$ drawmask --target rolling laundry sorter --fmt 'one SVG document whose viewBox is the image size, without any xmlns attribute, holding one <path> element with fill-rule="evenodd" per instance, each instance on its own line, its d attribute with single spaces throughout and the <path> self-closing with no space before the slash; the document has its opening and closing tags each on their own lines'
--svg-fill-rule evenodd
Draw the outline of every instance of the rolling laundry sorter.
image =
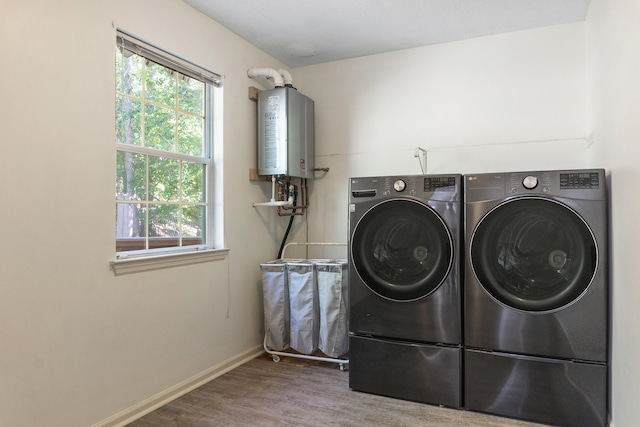
<svg viewBox="0 0 640 427">
<path fill-rule="evenodd" d="M 349 362 L 345 357 L 348 351 L 348 320 L 347 261 L 339 259 L 289 259 L 284 258 L 261 264 L 264 316 L 265 326 L 264 349 L 276 361 L 280 361 L 280 356 L 304 358 L 339 363 L 342 370 Z M 336 244 L 291 243 L 284 248 L 283 255 L 289 245 L 344 245 Z M 323 354 L 318 356 L 318 350 Z"/>
</svg>

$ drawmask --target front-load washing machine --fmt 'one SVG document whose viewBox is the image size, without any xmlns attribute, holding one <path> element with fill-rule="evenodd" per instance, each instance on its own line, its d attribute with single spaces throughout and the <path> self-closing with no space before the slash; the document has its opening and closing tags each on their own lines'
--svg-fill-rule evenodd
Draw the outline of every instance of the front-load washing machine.
<svg viewBox="0 0 640 427">
<path fill-rule="evenodd" d="M 349 188 L 349 222 L 350 356 L 349 385 L 355 390 L 410 400 L 454 407 L 461 407 L 461 367 L 462 349 L 460 248 L 462 241 L 462 191 L 461 175 L 416 175 L 351 178 Z"/>
<path fill-rule="evenodd" d="M 466 258 L 464 312 L 465 408 L 555 425 L 572 426 L 605 426 L 607 421 L 608 304 L 608 237 L 605 171 L 598 169 L 531 172 L 491 173 L 465 176 Z"/>
</svg>

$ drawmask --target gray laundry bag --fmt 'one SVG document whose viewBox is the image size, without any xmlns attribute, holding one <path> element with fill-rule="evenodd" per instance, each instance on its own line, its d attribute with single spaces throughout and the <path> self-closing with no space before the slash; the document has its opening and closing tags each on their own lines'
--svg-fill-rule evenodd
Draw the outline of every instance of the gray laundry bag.
<svg viewBox="0 0 640 427">
<path fill-rule="evenodd" d="M 289 347 L 290 337 L 290 320 L 289 291 L 287 279 L 287 266 L 285 261 L 273 261 L 260 265 L 262 276 L 263 300 L 265 331 L 265 346 L 271 350 L 280 351 Z"/>
<path fill-rule="evenodd" d="M 320 320 L 318 348 L 329 357 L 336 358 L 345 354 L 348 350 L 348 294 L 347 261 L 337 260 L 339 261 L 316 262 L 316 269 Z"/>
<path fill-rule="evenodd" d="M 319 312 L 317 290 L 315 285 L 314 270 L 313 262 L 305 261 L 303 262 L 288 262 L 287 265 L 289 293 L 290 315 L 290 347 L 300 353 L 307 354 L 313 353 L 318 347 L 319 319 Z"/>
</svg>

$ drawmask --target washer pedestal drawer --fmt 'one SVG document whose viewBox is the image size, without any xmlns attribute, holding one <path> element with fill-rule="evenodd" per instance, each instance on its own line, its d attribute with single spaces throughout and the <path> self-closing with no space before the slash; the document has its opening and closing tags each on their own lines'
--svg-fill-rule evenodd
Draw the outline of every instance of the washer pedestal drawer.
<svg viewBox="0 0 640 427">
<path fill-rule="evenodd" d="M 350 346 L 349 386 L 354 390 L 408 400 L 457 408 L 461 406 L 461 365 L 462 349 L 456 346 L 444 346 L 388 340 L 383 339 L 350 335 Z"/>
</svg>

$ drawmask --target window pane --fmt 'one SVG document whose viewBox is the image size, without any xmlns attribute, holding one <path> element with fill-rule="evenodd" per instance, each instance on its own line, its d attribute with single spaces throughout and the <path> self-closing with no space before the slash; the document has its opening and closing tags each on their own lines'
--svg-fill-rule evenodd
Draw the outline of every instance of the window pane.
<svg viewBox="0 0 640 427">
<path fill-rule="evenodd" d="M 118 143 L 137 145 L 142 145 L 141 138 L 141 101 L 122 95 L 116 95 L 116 135 Z"/>
<path fill-rule="evenodd" d="M 172 110 L 150 104 L 145 104 L 145 145 L 148 147 L 166 151 L 175 152 L 175 115 Z"/>
<path fill-rule="evenodd" d="M 178 82 L 179 109 L 188 112 L 203 116 L 204 114 L 204 102 L 205 84 L 201 82 L 184 75 L 180 75 Z"/>
<path fill-rule="evenodd" d="M 146 90 L 145 95 L 148 100 L 154 101 L 171 107 L 175 107 L 176 103 L 175 99 L 176 95 L 176 87 L 175 72 L 151 61 L 146 61 L 147 68 L 146 77 Z"/>
<path fill-rule="evenodd" d="M 177 160 L 159 157 L 149 156 L 149 201 L 178 202 L 180 197 L 180 162 Z"/>
<path fill-rule="evenodd" d="M 158 204 L 149 206 L 149 238 L 160 237 L 171 237 L 175 238 L 179 237 L 179 233 L 180 225 L 179 221 L 180 217 L 179 212 L 180 210 L 178 205 L 161 205 Z M 177 242 L 171 245 L 172 246 L 177 246 Z"/>
<path fill-rule="evenodd" d="M 193 163 L 183 162 L 183 171 L 182 200 L 188 202 L 194 203 L 205 202 L 205 187 L 204 183 L 205 169 L 205 165 L 197 163 Z"/>
<path fill-rule="evenodd" d="M 122 93 L 138 97 L 140 97 L 142 93 L 143 58 L 130 51 L 118 47 L 116 50 L 116 90 Z"/>
<path fill-rule="evenodd" d="M 179 114 L 178 133 L 178 152 L 185 154 L 199 156 L 203 156 L 204 128 L 204 120 L 200 117 L 183 114 Z"/>
<path fill-rule="evenodd" d="M 183 218 L 182 237 L 202 237 L 203 233 L 205 213 L 205 206 L 198 206 L 188 205 L 183 207 Z M 199 243 L 194 242 L 188 244 L 200 244 L 201 241 Z"/>
<path fill-rule="evenodd" d="M 146 156 L 122 151 L 116 151 L 116 198 L 119 200 L 146 200 Z"/>
<path fill-rule="evenodd" d="M 116 203 L 116 251 L 125 251 L 146 249 L 146 210 L 144 206 L 139 204 L 123 203 Z"/>
</svg>

